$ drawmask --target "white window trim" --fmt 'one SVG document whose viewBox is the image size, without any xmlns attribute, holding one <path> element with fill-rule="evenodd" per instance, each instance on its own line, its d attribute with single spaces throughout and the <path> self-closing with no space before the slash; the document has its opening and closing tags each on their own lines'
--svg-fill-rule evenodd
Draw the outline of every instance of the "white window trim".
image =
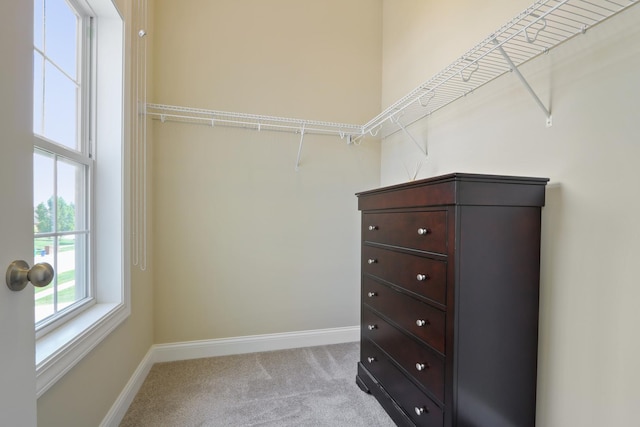
<svg viewBox="0 0 640 427">
<path fill-rule="evenodd" d="M 38 340 L 36 344 L 36 383 L 37 397 L 41 396 L 118 326 L 122 322 L 130 315 L 128 304 L 97 304 Z"/>
<path fill-rule="evenodd" d="M 129 250 L 128 177 L 125 173 L 126 169 L 124 119 L 124 76 L 125 32 L 124 21 L 112 0 L 88 0 L 96 16 L 96 47 L 97 51 L 95 112 L 97 161 L 95 167 L 93 189 L 95 193 L 93 227 L 95 235 L 94 258 L 95 304 L 50 332 L 36 340 L 36 385 L 38 398 L 43 394 L 70 370 L 130 315 L 130 285 Z"/>
</svg>

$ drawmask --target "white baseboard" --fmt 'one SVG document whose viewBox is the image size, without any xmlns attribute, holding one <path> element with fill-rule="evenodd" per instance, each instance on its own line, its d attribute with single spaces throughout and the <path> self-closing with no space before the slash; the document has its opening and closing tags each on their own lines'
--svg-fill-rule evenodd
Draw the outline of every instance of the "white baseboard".
<svg viewBox="0 0 640 427">
<path fill-rule="evenodd" d="M 348 327 L 250 336 L 153 345 L 151 347 L 101 423 L 99 427 L 117 427 L 120 423 L 154 363 L 175 361 L 192 359 L 288 349 L 353 342 L 360 341 L 360 326 Z"/>
<path fill-rule="evenodd" d="M 360 326 L 293 332 L 228 338 L 154 345 L 154 358 L 156 362 L 164 362 L 230 355 L 279 350 L 313 346 L 334 344 L 359 341 L 360 337 Z"/>
<path fill-rule="evenodd" d="M 116 400 L 101 423 L 99 427 L 117 427 L 120 423 L 134 398 L 138 392 L 154 363 L 153 356 L 153 345 L 140 363 Z"/>
</svg>

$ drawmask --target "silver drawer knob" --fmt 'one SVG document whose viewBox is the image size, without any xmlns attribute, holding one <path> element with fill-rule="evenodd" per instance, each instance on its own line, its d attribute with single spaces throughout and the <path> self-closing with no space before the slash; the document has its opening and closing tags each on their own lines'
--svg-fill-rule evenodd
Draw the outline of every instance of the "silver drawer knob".
<svg viewBox="0 0 640 427">
<path fill-rule="evenodd" d="M 371 297 L 369 298 L 377 296 L 377 293 L 375 292 L 370 292 L 368 293 L 368 297 Z"/>
<path fill-rule="evenodd" d="M 430 233 L 430 229 L 428 228 L 418 228 L 417 232 L 419 236 L 420 235 L 426 235 Z"/>
<path fill-rule="evenodd" d="M 422 371 L 429 368 L 429 366 L 424 364 L 425 363 L 416 363 L 416 365 L 415 366 L 418 371 Z"/>
<path fill-rule="evenodd" d="M 368 264 L 372 264 L 377 263 L 377 260 L 375 259 L 368 259 Z"/>
<path fill-rule="evenodd" d="M 377 329 L 377 325 L 373 324 L 369 325 L 368 324 L 368 329 L 371 331 Z"/>
<path fill-rule="evenodd" d="M 416 277 L 418 281 L 425 281 L 429 279 L 429 276 L 425 274 L 416 274 L 418 275 Z"/>
<path fill-rule="evenodd" d="M 424 326 L 430 323 L 427 320 L 419 319 L 417 320 L 416 321 L 416 325 L 420 327 Z"/>
<path fill-rule="evenodd" d="M 424 407 L 415 407 L 415 413 L 419 416 L 423 415 L 425 413 L 429 413 L 428 409 Z"/>
<path fill-rule="evenodd" d="M 378 229 L 378 226 L 372 225 L 371 224 L 368 228 L 369 231 L 374 231 Z"/>
<path fill-rule="evenodd" d="M 370 364 L 374 362 L 375 361 L 376 361 L 375 357 L 368 357 L 367 360 L 369 364 L 370 362 Z"/>
</svg>

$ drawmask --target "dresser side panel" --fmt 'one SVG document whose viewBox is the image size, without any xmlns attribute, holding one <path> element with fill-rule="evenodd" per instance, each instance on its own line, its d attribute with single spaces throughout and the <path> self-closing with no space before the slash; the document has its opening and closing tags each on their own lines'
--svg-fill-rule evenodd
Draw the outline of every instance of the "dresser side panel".
<svg viewBox="0 0 640 427">
<path fill-rule="evenodd" d="M 456 346 L 455 351 L 457 427 L 534 427 L 536 399 L 540 240 L 540 209 L 523 207 L 494 207 L 468 206 L 459 209 L 460 220 L 456 304 Z"/>
<path fill-rule="evenodd" d="M 463 181 L 458 183 L 457 188 L 457 198 L 456 203 L 461 205 L 496 206 L 528 206 L 535 207 L 544 206 L 545 202 L 545 183 L 537 182 L 503 182 Z"/>
</svg>

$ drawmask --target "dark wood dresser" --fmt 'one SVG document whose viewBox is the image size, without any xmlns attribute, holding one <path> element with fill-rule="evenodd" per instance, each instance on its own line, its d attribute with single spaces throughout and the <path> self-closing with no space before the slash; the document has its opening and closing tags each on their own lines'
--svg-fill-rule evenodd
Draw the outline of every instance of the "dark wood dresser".
<svg viewBox="0 0 640 427">
<path fill-rule="evenodd" d="M 362 390 L 372 393 L 399 426 L 460 427 L 535 427 L 536 398 L 541 208 L 544 204 L 547 179 L 456 173 L 358 193 L 358 208 L 362 211 L 361 320 L 361 354 L 356 381 Z"/>
</svg>

